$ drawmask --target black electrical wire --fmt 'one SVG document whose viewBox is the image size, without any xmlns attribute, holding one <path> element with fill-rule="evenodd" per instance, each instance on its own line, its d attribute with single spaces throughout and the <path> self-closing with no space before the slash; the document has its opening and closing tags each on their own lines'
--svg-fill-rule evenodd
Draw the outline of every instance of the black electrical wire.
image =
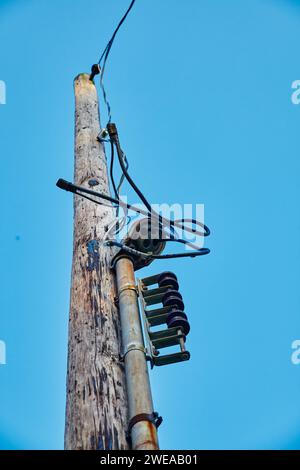
<svg viewBox="0 0 300 470">
<path fill-rule="evenodd" d="M 114 163 L 114 145 L 112 141 L 110 140 L 111 151 L 110 168 L 110 177 L 114 193 L 116 199 L 119 199 L 119 196 L 117 188 L 115 183 L 113 171 Z"/>
<path fill-rule="evenodd" d="M 123 152 L 121 148 L 118 136 L 115 134 L 111 134 L 110 136 L 111 140 L 116 147 L 117 151 L 118 159 L 123 173 L 128 182 L 148 210 L 149 212 L 153 212 L 151 205 L 142 192 L 137 186 L 134 182 L 130 176 L 126 167 L 125 166 L 123 158 L 124 153 Z"/>
<path fill-rule="evenodd" d="M 155 213 L 154 212 L 149 202 L 130 176 L 128 172 L 128 163 L 124 153 L 121 148 L 118 137 L 116 134 L 114 141 L 110 140 L 111 144 L 111 156 L 110 175 L 113 188 L 116 199 L 120 200 L 119 197 L 119 192 L 122 184 L 125 177 L 138 196 L 151 214 Z M 103 79 L 106 63 L 115 38 L 120 28 L 126 19 L 136 0 L 132 0 L 126 12 L 120 21 L 112 36 L 101 55 L 101 56 L 98 62 L 99 68 L 103 59 L 103 64 L 101 68 L 100 77 L 100 83 L 103 93 L 104 100 L 107 106 L 108 112 L 108 125 L 111 121 L 111 110 L 103 83 Z M 113 174 L 114 156 L 114 144 L 116 145 L 118 158 L 122 171 L 122 175 L 118 187 L 116 187 Z M 159 214 L 155 215 L 159 218 L 159 222 L 163 227 L 162 218 Z M 181 219 L 182 224 L 181 225 L 182 230 L 185 230 L 184 219 Z M 169 221 L 171 226 L 173 225 L 173 221 Z M 193 224 L 200 224 L 196 220 Z M 203 223 L 200 227 L 204 228 Z M 118 214 L 118 206 L 117 207 L 117 216 Z"/>
<path fill-rule="evenodd" d="M 115 198 L 119 200 L 120 200 L 120 192 L 122 185 L 123 181 L 125 177 L 123 171 L 120 180 L 117 187 L 116 185 L 114 177 L 114 147 L 113 143 L 110 139 L 109 141 L 111 145 L 111 149 L 110 170 L 110 178 Z M 125 167 L 127 171 L 129 166 L 125 155 L 123 159 L 125 163 Z M 119 205 L 117 205 L 116 208 L 116 216 L 118 219 L 119 213 Z M 126 225 L 128 225 L 128 221 Z"/>
<path fill-rule="evenodd" d="M 86 198 L 86 194 L 99 198 L 103 199 L 114 204 L 133 211 L 137 213 L 145 216 L 149 218 L 161 218 L 165 225 L 169 224 L 176 227 L 183 229 L 182 223 L 188 222 L 199 226 L 203 229 L 203 233 L 189 227 L 184 227 L 184 230 L 191 233 L 195 235 L 206 237 L 210 235 L 210 231 L 208 227 L 204 224 L 200 222 L 195 219 L 180 219 L 170 220 L 162 216 L 158 216 L 155 212 L 142 209 L 130 204 L 124 202 L 120 199 L 114 198 L 105 194 L 94 191 L 74 184 L 63 179 L 59 179 L 56 184 L 58 188 L 68 191 Z M 102 203 L 96 200 L 90 198 L 88 199 L 97 204 L 101 205 Z"/>
<path fill-rule="evenodd" d="M 110 141 L 116 146 L 118 158 L 122 171 L 125 177 L 130 185 L 139 197 L 150 213 L 158 218 L 162 227 L 164 225 L 163 221 L 163 217 L 155 212 L 141 190 L 140 190 L 131 177 L 128 172 L 128 168 L 126 168 L 123 161 L 123 157 L 124 153 L 121 147 L 117 132 L 117 131 L 110 134 Z M 198 231 L 193 229 L 189 230 L 186 226 L 186 223 L 192 223 L 193 225 L 197 225 L 204 229 L 206 236 L 210 236 L 210 231 L 208 227 L 203 224 L 195 219 L 180 219 L 173 221 L 167 218 L 167 225 L 176 226 L 184 231 L 188 231 L 195 234 L 199 235 Z M 109 131 L 110 129 L 109 125 L 108 127 Z M 179 222 L 182 225 L 178 225 Z"/>
<path fill-rule="evenodd" d="M 99 59 L 98 64 L 100 68 L 100 85 L 102 90 L 104 101 L 107 107 L 108 117 L 108 122 L 111 122 L 111 108 L 109 102 L 107 98 L 107 94 L 104 86 L 103 79 L 107 60 L 112 46 L 115 38 L 120 28 L 126 19 L 134 4 L 136 0 L 132 0 L 126 12 L 120 21 L 111 38 L 107 44 Z M 103 63 L 101 67 L 101 64 L 101 63 L 103 59 Z"/>
<path fill-rule="evenodd" d="M 176 253 L 161 255 L 155 255 L 151 253 L 145 253 L 130 247 L 122 243 L 112 240 L 106 242 L 106 246 L 116 246 L 131 254 L 139 256 L 143 258 L 160 259 L 180 258 L 187 257 L 193 257 L 202 256 L 210 253 L 210 250 L 207 248 L 200 248 L 199 250 L 189 253 Z M 172 241 L 176 241 L 178 240 L 166 239 L 162 241 L 168 242 Z M 183 242 L 185 241 L 180 241 Z"/>
<path fill-rule="evenodd" d="M 66 181 L 62 179 L 59 179 L 56 185 L 60 188 L 78 195 L 85 198 L 94 203 L 102 205 L 102 203 L 86 195 L 88 194 L 95 197 L 100 197 L 100 198 L 115 204 L 134 211 L 140 214 L 146 215 L 151 221 L 154 214 L 157 219 L 157 214 L 152 212 L 146 211 L 124 202 L 122 200 L 78 186 Z M 199 248 L 189 253 L 177 253 L 162 255 L 154 255 L 151 253 L 146 254 L 134 249 L 140 256 L 142 255 L 147 258 L 160 259 L 164 259 L 186 257 L 194 257 L 207 254 L 211 251 L 206 248 Z M 198 233 L 199 235 L 206 236 L 210 234 L 208 227 L 194 219 L 179 219 L 179 221 L 175 220 L 171 221 L 159 215 L 159 224 L 161 227 L 161 220 L 164 222 L 169 222 L 176 226 L 179 223 L 187 220 L 195 224 L 203 226 L 204 230 L 203 234 L 193 229 L 192 233 Z M 196 246 L 185 240 L 174 237 L 172 233 L 170 239 L 164 238 L 158 240 L 160 241 L 167 242 L 172 241 L 181 243 L 189 246 Z M 122 243 L 111 240 L 105 243 L 122 247 L 125 251 L 134 250 Z M 191 229 L 187 228 L 185 229 L 191 232 Z"/>
<path fill-rule="evenodd" d="M 67 191 L 70 191 L 96 204 L 104 205 L 104 203 L 94 199 L 94 197 L 102 199 L 111 203 L 111 207 L 116 209 L 116 214 L 118 218 L 120 206 L 124 211 L 124 215 L 128 209 L 147 217 L 151 223 L 154 218 L 158 224 L 160 237 L 165 231 L 166 227 L 170 232 L 170 238 L 159 238 L 158 241 L 168 242 L 172 241 L 184 244 L 194 248 L 194 251 L 187 253 L 177 253 L 161 255 L 154 255 L 151 253 L 144 253 L 113 240 L 109 240 L 105 243 L 121 247 L 128 252 L 134 253 L 145 258 L 161 259 L 187 257 L 193 257 L 207 254 L 211 251 L 206 248 L 199 248 L 193 243 L 175 236 L 175 227 L 193 234 L 206 237 L 210 234 L 209 228 L 204 224 L 194 219 L 180 219 L 172 220 L 164 217 L 152 209 L 151 205 L 143 193 L 135 183 L 128 172 L 129 165 L 126 156 L 121 147 L 115 125 L 111 123 L 111 109 L 103 82 L 104 73 L 108 57 L 112 47 L 115 38 L 120 28 L 124 22 L 136 1 L 132 0 L 127 10 L 117 26 L 111 38 L 103 51 L 97 64 L 93 65 L 92 69 L 91 80 L 100 72 L 100 84 L 103 94 L 104 101 L 107 107 L 108 117 L 108 122 L 107 127 L 109 131 L 110 137 L 109 141 L 102 139 L 101 142 L 110 142 L 111 146 L 110 176 L 114 197 L 92 191 L 61 179 L 57 183 L 58 187 Z M 125 178 L 147 209 L 145 210 L 124 202 L 120 199 L 120 191 Z M 115 158 L 114 147 L 116 147 L 118 159 L 122 172 L 118 187 L 114 178 L 114 160 Z M 117 222 L 115 233 L 121 230 Z M 203 228 L 203 233 L 196 229 L 195 226 Z M 127 224 L 130 222 L 131 218 L 127 216 Z M 192 224 L 192 228 L 187 226 L 187 223 Z M 111 131 L 112 127 L 115 129 L 113 133 Z"/>
<path fill-rule="evenodd" d="M 118 194 L 120 194 L 121 188 L 124 181 L 125 177 L 124 173 L 122 173 L 117 189 L 118 190 Z M 123 152 L 123 158 L 126 169 L 128 172 L 129 164 L 129 163 L 125 154 Z"/>
<path fill-rule="evenodd" d="M 112 36 L 104 50 L 98 62 L 99 66 L 104 56 L 104 54 L 107 60 L 108 55 L 114 40 L 120 28 L 126 19 L 126 18 L 131 10 L 136 0 L 132 0 L 126 12 L 120 21 Z"/>
<path fill-rule="evenodd" d="M 114 192 L 116 198 L 119 198 L 120 192 L 125 176 L 123 172 L 121 176 L 117 188 L 114 178 L 113 170 L 114 164 L 114 148 L 113 144 L 111 140 L 105 142 L 110 142 L 111 146 L 111 154 L 110 171 L 110 175 L 113 188 Z M 129 164 L 126 156 L 123 152 L 123 156 L 124 166 L 126 170 L 128 172 Z"/>
<path fill-rule="evenodd" d="M 154 214 L 158 217 L 159 221 L 159 233 L 162 233 L 163 227 L 163 223 L 161 215 L 157 214 L 152 208 L 151 205 L 142 192 L 135 183 L 131 177 L 128 172 L 128 168 L 125 167 L 124 160 L 124 153 L 121 147 L 116 127 L 109 124 L 108 127 L 111 142 L 116 146 L 119 163 L 121 167 L 124 176 L 130 185 L 148 210 L 150 214 Z"/>
<path fill-rule="evenodd" d="M 111 38 L 103 51 L 97 64 L 92 67 L 92 79 L 94 75 L 100 72 L 100 84 L 108 113 L 108 122 L 107 126 L 110 136 L 111 151 L 110 172 L 110 178 L 115 198 L 76 186 L 63 180 L 59 180 L 57 184 L 61 188 L 75 193 L 97 204 L 104 204 L 86 195 L 88 194 L 109 201 L 116 210 L 116 216 L 118 217 L 120 207 L 133 210 L 140 214 L 144 214 L 151 222 L 153 217 L 158 220 L 159 230 L 161 236 L 166 226 L 171 234 L 171 238 L 164 241 L 174 241 L 195 247 L 193 243 L 187 241 L 179 238 L 175 238 L 175 227 L 199 236 L 207 236 L 211 233 L 208 227 L 195 219 L 183 219 L 171 220 L 163 217 L 152 209 L 151 205 L 147 199 L 128 173 L 128 161 L 121 147 L 115 125 L 111 123 L 111 109 L 103 82 L 103 79 L 107 60 L 117 33 L 135 4 L 135 0 L 132 0 L 128 8 L 118 24 Z M 138 209 L 134 206 L 124 203 L 120 198 L 120 190 L 124 180 L 126 179 L 146 208 L 146 211 Z M 209 253 L 207 248 L 197 249 L 192 253 L 162 255 L 152 256 L 158 259 L 191 256 L 197 256 Z M 122 173 L 118 187 L 114 178 L 114 145 L 116 148 L 118 158 Z M 203 228 L 203 232 L 199 232 L 194 226 Z M 192 224 L 192 228 L 187 226 L 188 223 Z M 113 128 L 115 132 L 111 132 Z"/>
</svg>

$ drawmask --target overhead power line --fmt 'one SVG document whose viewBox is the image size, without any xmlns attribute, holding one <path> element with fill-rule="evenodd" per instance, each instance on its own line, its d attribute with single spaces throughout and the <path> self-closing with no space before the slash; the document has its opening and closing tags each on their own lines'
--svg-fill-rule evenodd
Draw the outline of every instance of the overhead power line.
<svg viewBox="0 0 300 470">
<path fill-rule="evenodd" d="M 97 76 L 100 72 L 100 86 L 102 90 L 104 101 L 106 105 L 108 114 L 108 122 L 111 123 L 111 108 L 107 96 L 103 81 L 106 64 L 111 49 L 116 36 L 123 23 L 124 23 L 129 13 L 134 5 L 136 0 L 132 0 L 126 12 L 118 24 L 111 38 L 104 49 L 97 64 L 92 65 L 92 73 L 91 78 L 93 79 L 96 74 Z"/>
</svg>

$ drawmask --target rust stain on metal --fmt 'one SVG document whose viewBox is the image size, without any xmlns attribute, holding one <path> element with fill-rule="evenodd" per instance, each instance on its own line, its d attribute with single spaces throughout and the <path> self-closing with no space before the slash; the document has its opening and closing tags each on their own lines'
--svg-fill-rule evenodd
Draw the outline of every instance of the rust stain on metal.
<svg viewBox="0 0 300 470">
<path fill-rule="evenodd" d="M 132 450 L 134 450 L 143 449 L 141 450 L 147 449 L 151 449 L 155 450 L 159 448 L 158 446 L 157 437 L 157 432 L 155 426 L 150 422 L 145 420 L 144 425 L 148 430 L 148 433 L 150 437 L 150 438 L 142 442 Z"/>
<path fill-rule="evenodd" d="M 148 422 L 146 422 L 146 426 L 148 427 L 150 435 L 151 435 L 151 441 L 152 441 L 155 448 L 157 448 L 157 432 L 156 428 L 152 423 Z"/>
</svg>

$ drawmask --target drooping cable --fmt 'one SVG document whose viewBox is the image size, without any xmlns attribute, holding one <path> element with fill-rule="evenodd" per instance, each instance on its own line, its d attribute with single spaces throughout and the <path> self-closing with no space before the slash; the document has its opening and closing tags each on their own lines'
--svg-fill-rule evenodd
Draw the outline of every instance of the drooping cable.
<svg viewBox="0 0 300 470">
<path fill-rule="evenodd" d="M 128 168 L 124 164 L 123 157 L 124 153 L 121 147 L 116 126 L 112 123 L 109 123 L 107 127 L 110 137 L 111 144 L 115 144 L 117 151 L 118 159 L 124 176 L 130 185 L 148 210 L 151 217 L 158 218 L 160 226 L 164 227 L 164 221 L 167 221 L 167 225 L 173 226 L 175 225 L 180 228 L 184 231 L 188 231 L 196 235 L 200 235 L 198 231 L 194 229 L 189 230 L 185 224 L 190 223 L 193 225 L 197 225 L 204 229 L 208 236 L 210 233 L 210 229 L 200 222 L 194 219 L 180 219 L 173 221 L 169 219 L 165 219 L 159 214 L 154 211 L 149 202 L 143 193 L 138 187 L 131 177 L 128 172 Z"/>
<path fill-rule="evenodd" d="M 151 218 L 151 215 L 154 219 L 158 219 L 158 216 L 155 216 L 155 213 L 149 213 L 149 211 L 128 203 L 126 203 L 121 199 L 117 199 L 102 193 L 94 191 L 90 189 L 76 185 L 63 179 L 59 179 L 55 185 L 59 188 L 73 193 L 86 198 L 87 193 L 90 196 L 96 197 L 120 206 L 126 209 L 130 209 L 138 214 Z M 203 232 L 193 229 L 189 227 L 185 227 L 185 231 L 189 232 L 196 235 L 205 237 L 209 236 L 210 232 L 209 228 L 201 222 L 194 219 L 182 219 L 170 220 L 162 216 L 161 217 L 162 221 L 167 225 L 169 223 L 175 227 L 182 228 L 182 222 L 186 220 L 196 225 L 200 226 L 203 230 Z M 90 198 L 87 199 L 97 204 L 102 205 L 103 203 L 97 200 Z"/>
<path fill-rule="evenodd" d="M 114 195 L 116 199 L 119 199 L 118 190 L 115 183 L 113 171 L 114 167 L 114 145 L 112 141 L 110 141 L 111 152 L 110 167 L 110 178 L 113 189 Z"/>
<path fill-rule="evenodd" d="M 97 204 L 103 205 L 103 203 L 90 197 L 90 195 L 121 206 L 124 208 L 133 210 L 139 214 L 146 215 L 151 221 L 153 216 L 156 216 L 156 220 L 161 224 L 161 220 L 165 225 L 168 221 L 172 225 L 181 227 L 180 223 L 186 219 L 183 219 L 179 219 L 179 221 L 174 220 L 172 221 L 156 214 L 143 209 L 137 208 L 137 207 L 107 195 L 79 186 L 73 184 L 62 179 L 57 180 L 57 186 L 62 189 L 66 190 L 85 198 Z M 204 255 L 210 253 L 209 249 L 200 247 L 191 252 L 181 253 L 176 253 L 161 255 L 154 255 L 151 253 L 143 253 L 128 247 L 123 243 L 118 242 L 114 240 L 109 240 L 105 243 L 111 246 L 118 246 L 122 248 L 126 251 L 134 251 L 141 256 L 142 254 L 145 258 L 162 259 L 166 259 L 184 257 L 194 257 Z M 194 219 L 187 219 L 188 220 L 195 224 L 203 227 L 204 232 L 200 232 L 194 229 L 193 230 L 188 227 L 185 228 L 185 230 L 205 237 L 209 235 L 210 231 L 206 225 Z M 168 242 L 172 241 L 195 247 L 192 243 L 182 239 L 176 238 L 171 234 L 170 238 L 162 238 L 161 241 Z"/>
<path fill-rule="evenodd" d="M 147 199 L 128 173 L 128 162 L 120 144 L 115 124 L 111 124 L 111 110 L 103 83 L 103 79 L 107 60 L 115 38 L 120 28 L 126 19 L 136 0 L 132 0 L 127 10 L 118 24 L 111 38 L 103 51 L 97 64 L 93 65 L 90 79 L 93 80 L 94 76 L 100 73 L 100 84 L 108 113 L 108 122 L 107 127 L 110 137 L 111 151 L 110 174 L 110 178 L 115 198 L 91 191 L 89 192 L 85 188 L 77 187 L 71 183 L 66 183 L 73 186 L 73 192 L 95 203 L 105 205 L 104 203 L 91 198 L 86 194 L 91 194 L 95 197 L 99 197 L 112 203 L 116 211 L 116 219 L 109 230 L 110 232 L 114 229 L 115 234 L 119 232 L 126 222 L 126 220 L 128 225 L 130 219 L 127 218 L 127 212 L 121 217 L 119 217 L 119 208 L 135 210 L 138 214 L 144 214 L 150 221 L 154 218 L 158 224 L 160 235 L 167 227 L 170 232 L 170 238 L 166 241 L 176 241 L 187 245 L 195 249 L 195 256 L 202 254 L 207 254 L 210 250 L 200 248 L 193 243 L 175 236 L 175 227 L 179 228 L 184 232 L 189 232 L 194 235 L 203 236 L 208 236 L 210 232 L 209 228 L 204 224 L 194 219 L 182 219 L 172 220 L 163 217 L 158 213 L 154 211 Z M 139 209 L 129 204 L 124 204 L 120 197 L 120 191 L 125 178 L 148 210 L 144 211 Z M 122 172 L 118 187 L 114 179 L 114 147 L 116 147 L 119 162 Z M 203 232 L 199 232 L 194 226 L 202 227 Z M 173 255 L 161 255 L 161 260 L 165 257 L 173 257 Z M 192 223 L 192 228 L 188 227 L 186 223 Z M 183 256 L 194 256 L 190 253 Z M 103 138 L 101 142 L 107 142 Z"/>
<path fill-rule="evenodd" d="M 123 171 L 117 188 L 114 177 L 114 144 L 110 139 L 111 148 L 110 171 L 110 178 L 115 198 L 119 201 L 120 199 L 120 191 L 125 177 Z M 131 218 L 128 218 L 126 214 L 122 217 L 119 217 L 119 213 L 120 205 L 116 205 L 116 222 L 113 226 L 115 230 L 114 234 L 117 235 L 124 226 L 130 223 Z M 128 162 L 125 155 L 124 162 L 125 168 L 128 169 Z"/>
<path fill-rule="evenodd" d="M 104 60 L 106 63 L 106 61 L 115 38 L 120 28 L 126 19 L 134 4 L 136 0 L 132 0 L 126 12 L 120 21 L 112 36 L 101 55 L 100 60 L 99 58 L 98 64 L 101 65 L 101 62 L 104 56 L 105 56 Z"/>
<path fill-rule="evenodd" d="M 111 38 L 107 44 L 100 57 L 98 64 L 100 71 L 100 86 L 102 90 L 103 96 L 104 101 L 106 105 L 108 114 L 108 122 L 111 122 L 111 109 L 110 104 L 107 98 L 107 94 L 104 86 L 103 79 L 106 65 L 109 54 L 116 36 L 120 28 L 126 19 L 134 4 L 136 0 L 132 0 L 127 10 L 117 26 Z"/>
<path fill-rule="evenodd" d="M 108 246 L 116 246 L 131 254 L 147 259 L 147 258 L 156 259 L 167 259 L 176 258 L 191 257 L 193 258 L 198 256 L 202 256 L 210 253 L 210 250 L 207 248 L 199 248 L 198 250 L 188 253 L 189 252 L 177 253 L 173 253 L 161 255 L 154 255 L 156 254 L 142 252 L 138 250 L 128 246 L 123 243 L 114 240 L 110 240 L 105 244 Z M 166 239 L 164 241 L 166 242 L 175 241 L 171 239 Z"/>
<path fill-rule="evenodd" d="M 129 174 L 127 169 L 124 163 L 123 152 L 119 140 L 115 124 L 109 124 L 107 127 L 110 137 L 111 142 L 116 146 L 119 163 L 122 170 L 124 176 L 130 185 L 148 210 L 150 212 L 154 211 L 151 207 L 151 205 L 142 192 L 135 183 Z"/>
</svg>

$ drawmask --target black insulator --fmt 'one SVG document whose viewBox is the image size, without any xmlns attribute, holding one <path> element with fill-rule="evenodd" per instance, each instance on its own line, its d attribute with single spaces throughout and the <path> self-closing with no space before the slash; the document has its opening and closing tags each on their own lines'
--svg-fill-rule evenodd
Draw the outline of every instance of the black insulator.
<svg viewBox="0 0 300 470">
<path fill-rule="evenodd" d="M 163 295 L 162 302 L 164 307 L 172 306 L 176 307 L 180 310 L 184 311 L 184 304 L 182 298 L 182 296 L 178 291 L 170 289 Z"/>
<path fill-rule="evenodd" d="M 164 271 L 166 272 L 162 272 L 158 277 L 158 283 L 161 283 L 159 282 L 165 278 L 165 277 L 172 278 L 177 281 L 177 277 L 174 272 L 168 271 Z"/>
<path fill-rule="evenodd" d="M 99 64 L 94 64 L 91 69 L 91 71 L 90 80 L 93 81 L 94 77 L 99 74 L 101 69 Z"/>
<path fill-rule="evenodd" d="M 171 295 L 173 295 L 177 297 L 182 300 L 182 296 L 180 292 L 177 291 L 172 289 L 168 289 L 165 293 L 163 297 L 163 302 L 165 298 L 166 299 Z"/>
<path fill-rule="evenodd" d="M 174 279 L 175 278 L 165 276 L 160 282 L 159 280 L 159 287 L 164 287 L 169 286 L 173 289 L 177 291 L 178 291 L 179 287 L 178 281 Z"/>
<path fill-rule="evenodd" d="M 183 318 L 187 320 L 188 318 L 186 314 L 181 310 L 175 309 L 173 309 L 168 313 L 167 318 L 167 322 L 173 318 L 175 317 L 179 317 Z"/>
<path fill-rule="evenodd" d="M 168 320 L 167 321 L 168 328 L 172 328 L 177 327 L 182 329 L 183 333 L 187 336 L 190 330 L 190 326 L 188 321 L 180 316 L 175 316 Z"/>
</svg>

